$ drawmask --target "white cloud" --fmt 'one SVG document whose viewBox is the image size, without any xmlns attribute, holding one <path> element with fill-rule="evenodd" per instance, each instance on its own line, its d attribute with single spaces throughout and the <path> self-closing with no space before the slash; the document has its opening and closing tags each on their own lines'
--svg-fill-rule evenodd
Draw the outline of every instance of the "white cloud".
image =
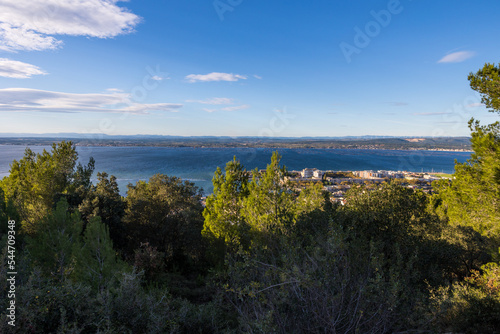
<svg viewBox="0 0 500 334">
<path fill-rule="evenodd" d="M 443 115 L 450 114 L 450 112 L 423 112 L 419 113 L 414 113 L 411 115 L 420 116 L 432 116 Z"/>
<path fill-rule="evenodd" d="M 234 104 L 233 99 L 229 98 L 210 98 L 212 99 L 202 100 L 189 100 L 185 102 L 191 102 L 204 104 L 215 105 L 223 105 Z"/>
<path fill-rule="evenodd" d="M 466 108 L 473 108 L 485 106 L 485 104 L 481 103 L 472 103 L 467 105 L 466 104 Z"/>
<path fill-rule="evenodd" d="M 229 73 L 228 73 L 213 72 L 205 75 L 197 74 L 192 74 L 188 75 L 185 77 L 190 83 L 199 82 L 222 81 L 233 81 L 231 82 L 237 81 L 241 79 L 243 80 L 247 79 L 247 76 L 237 74 Z"/>
<path fill-rule="evenodd" d="M 166 79 L 170 79 L 167 77 L 163 77 L 156 75 L 154 76 L 152 76 L 151 79 L 157 81 L 162 81 Z"/>
<path fill-rule="evenodd" d="M 241 105 L 239 106 L 235 106 L 227 107 L 219 109 L 205 108 L 202 109 L 205 111 L 211 113 L 219 111 L 234 111 L 246 109 L 250 108 L 250 105 Z M 227 99 L 229 103 L 206 103 L 209 104 L 233 104 L 232 99 Z M 193 102 L 199 102 L 203 103 L 204 102 L 198 101 L 190 101 Z M 203 101 L 206 102 L 208 101 Z"/>
<path fill-rule="evenodd" d="M 447 55 L 442 58 L 437 62 L 439 63 L 455 63 L 462 62 L 474 56 L 476 52 L 468 51 L 461 51 L 459 52 L 455 52 Z"/>
<path fill-rule="evenodd" d="M 8 88 L 4 89 L 0 89 L 0 112 L 61 112 L 65 113 L 86 112 L 132 113 L 133 114 L 146 114 L 150 111 L 162 111 L 177 112 L 182 106 L 182 104 L 163 103 L 151 104 L 142 104 L 132 101 L 130 94 L 120 93 L 116 92 L 110 93 L 79 94 L 71 93 L 57 92 L 23 88 Z"/>
<path fill-rule="evenodd" d="M 131 32 L 141 19 L 126 9 L 116 5 L 120 0 L 32 0 L 1 0 L 0 5 L 0 50 L 8 51 L 27 50 L 38 50 L 55 49 L 63 43 L 51 35 L 89 36 L 90 37 L 107 38 Z"/>
<path fill-rule="evenodd" d="M 12 60 L 4 58 L 0 58 L 0 77 L 23 79 L 29 78 L 34 75 L 43 75 L 48 73 L 42 71 L 39 67 L 26 63 Z"/>
<path fill-rule="evenodd" d="M 261 80 L 262 78 L 262 77 L 258 75 L 254 75 L 253 74 L 254 78 Z"/>
<path fill-rule="evenodd" d="M 220 109 L 223 111 L 234 111 L 246 109 L 250 108 L 250 105 L 242 105 L 240 106 L 228 107 Z"/>
</svg>

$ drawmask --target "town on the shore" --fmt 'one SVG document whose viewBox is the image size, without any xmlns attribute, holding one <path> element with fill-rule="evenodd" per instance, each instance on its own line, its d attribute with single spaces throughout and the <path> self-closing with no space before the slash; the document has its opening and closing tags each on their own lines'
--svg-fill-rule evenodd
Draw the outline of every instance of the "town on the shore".
<svg viewBox="0 0 500 334">
<path fill-rule="evenodd" d="M 392 180 L 399 183 L 403 186 L 414 189 L 420 189 L 427 193 L 432 192 L 432 182 L 444 178 L 448 179 L 452 177 L 450 174 L 439 173 L 417 172 L 382 170 L 344 171 L 322 170 L 314 168 L 306 168 L 300 171 L 288 171 L 285 180 L 293 183 L 298 190 L 311 183 L 321 183 L 324 191 L 329 191 L 331 200 L 339 203 L 344 204 L 344 195 L 352 186 L 363 184 L 370 186 L 388 182 Z"/>
</svg>

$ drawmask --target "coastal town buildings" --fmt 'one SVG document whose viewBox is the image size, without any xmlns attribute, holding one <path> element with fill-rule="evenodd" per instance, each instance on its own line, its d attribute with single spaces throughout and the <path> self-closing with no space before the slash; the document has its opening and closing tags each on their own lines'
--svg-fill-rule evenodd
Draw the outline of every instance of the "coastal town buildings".
<svg viewBox="0 0 500 334">
<path fill-rule="evenodd" d="M 287 178 L 288 181 L 297 183 L 298 189 L 311 182 L 322 182 L 324 190 L 330 193 L 332 201 L 343 203 L 345 192 L 354 185 L 358 184 L 378 184 L 396 179 L 404 186 L 415 189 L 420 189 L 425 192 L 432 192 L 432 182 L 441 178 L 438 174 L 409 172 L 407 171 L 372 170 L 354 171 L 330 171 L 332 170 L 323 171 L 316 168 L 306 168 L 301 171 L 290 171 L 289 176 Z"/>
</svg>

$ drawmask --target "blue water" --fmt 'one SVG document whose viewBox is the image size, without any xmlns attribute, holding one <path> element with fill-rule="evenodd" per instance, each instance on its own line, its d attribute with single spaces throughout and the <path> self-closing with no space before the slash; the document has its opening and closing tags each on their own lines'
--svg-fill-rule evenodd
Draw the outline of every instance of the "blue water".
<svg viewBox="0 0 500 334">
<path fill-rule="evenodd" d="M 274 149 L 257 148 L 175 148 L 153 147 L 77 147 L 80 161 L 85 164 L 92 155 L 96 161 L 96 172 L 106 172 L 117 177 L 121 193 L 125 196 L 128 183 L 134 183 L 140 180 L 146 180 L 156 173 L 161 173 L 192 181 L 199 187 L 203 188 L 205 194 L 210 194 L 213 190 L 211 181 L 214 172 L 218 166 L 223 168 L 235 155 L 249 171 L 255 168 L 264 169 L 269 162 Z M 313 149 L 278 149 L 282 157 L 281 163 L 291 170 L 301 170 L 305 168 L 316 168 L 324 170 L 397 170 L 452 173 L 454 169 L 454 161 L 463 162 L 470 157 L 470 152 L 414 151 L 384 150 Z M 12 160 L 22 158 L 25 148 L 21 146 L 0 145 L 0 178 L 8 175 Z M 51 148 L 42 146 L 31 146 L 32 151 L 39 152 Z"/>
</svg>

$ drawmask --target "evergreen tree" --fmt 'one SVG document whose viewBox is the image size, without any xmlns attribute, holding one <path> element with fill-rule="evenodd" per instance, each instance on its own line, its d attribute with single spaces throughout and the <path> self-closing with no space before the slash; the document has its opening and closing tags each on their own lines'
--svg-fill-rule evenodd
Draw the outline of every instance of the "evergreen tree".
<svg viewBox="0 0 500 334">
<path fill-rule="evenodd" d="M 234 156 L 233 160 L 227 163 L 225 169 L 225 175 L 218 166 L 212 181 L 214 188 L 213 193 L 206 200 L 206 206 L 203 212 L 205 220 L 203 233 L 206 237 L 211 235 L 218 239 L 223 240 L 229 248 L 234 249 L 241 245 L 246 249 L 249 244 L 249 237 L 248 233 L 249 227 L 242 215 L 243 202 L 248 195 L 248 184 L 249 174 Z"/>
<path fill-rule="evenodd" d="M 127 206 L 124 220 L 127 237 L 128 256 L 132 257 L 135 251 L 143 244 L 147 243 L 152 247 L 156 247 L 158 251 L 164 253 L 166 263 L 177 268 L 182 268 L 199 259 L 201 255 L 202 246 L 201 233 L 203 226 L 201 195 L 198 189 L 193 183 L 161 174 L 156 174 L 150 178 L 148 182 L 140 181 L 133 185 L 129 184 L 126 200 Z"/>
<path fill-rule="evenodd" d="M 295 195 L 290 186 L 285 179 L 286 172 L 286 168 L 280 166 L 281 156 L 275 151 L 271 158 L 271 162 L 267 167 L 265 172 L 261 174 L 257 169 L 253 171 L 252 180 L 248 185 L 249 195 L 245 198 L 243 206 L 243 216 L 251 227 L 253 231 L 262 234 L 270 233 L 280 231 L 284 231 L 293 224 L 294 210 L 294 199 Z"/>
<path fill-rule="evenodd" d="M 498 255 L 498 248 L 500 241 L 500 122 L 487 125 L 481 125 L 478 120 L 470 119 L 469 124 L 472 134 L 472 145 L 473 153 L 468 161 L 461 164 L 456 162 L 454 178 L 449 182 L 443 181 L 435 183 L 435 188 L 439 194 L 435 199 L 435 206 L 442 215 L 448 217 L 452 225 L 459 225 L 470 226 L 478 232 L 492 240 L 491 250 Z M 469 77 L 471 88 L 478 91 L 482 96 L 482 101 L 490 112 L 500 112 L 500 68 L 490 64 L 486 64 L 476 73 L 471 73 Z"/>
<path fill-rule="evenodd" d="M 94 217 L 99 216 L 104 224 L 108 226 L 110 236 L 116 249 L 123 250 L 126 244 L 125 236 L 125 232 L 122 220 L 125 213 L 125 203 L 120 194 L 117 182 L 116 177 L 112 175 L 108 177 L 108 173 L 97 173 L 98 183 L 89 190 L 79 209 L 82 214 L 83 219 L 87 221 Z"/>
<path fill-rule="evenodd" d="M 51 153 L 45 150 L 40 154 L 35 154 L 31 149 L 27 148 L 24 157 L 18 161 L 14 160 L 11 165 L 10 175 L 2 180 L 2 185 L 7 197 L 13 204 L 20 216 L 22 229 L 28 233 L 34 233 L 37 228 L 37 223 L 49 214 L 62 195 L 73 205 L 78 205 L 82 198 L 81 193 L 88 189 L 90 182 L 90 177 L 94 169 L 94 162 L 92 157 L 86 167 L 79 165 L 75 171 L 78 154 L 74 145 L 70 142 L 63 142 L 57 144 L 53 143 Z"/>
<path fill-rule="evenodd" d="M 75 243 L 73 250 L 75 258 L 75 269 L 73 277 L 80 282 L 86 282 L 95 289 L 99 290 L 117 281 L 119 273 L 125 269 L 124 265 L 117 257 L 112 245 L 107 226 L 101 222 L 100 217 L 93 217 L 86 226 L 83 238 L 83 243 Z"/>
<path fill-rule="evenodd" d="M 78 212 L 72 213 L 68 210 L 69 206 L 65 199 L 63 199 L 57 203 L 56 209 L 39 223 L 39 229 L 27 239 L 27 251 L 35 266 L 40 267 L 46 276 L 62 280 L 70 276 L 75 267 L 73 252 L 74 247 L 78 248 L 81 244 L 81 236 L 83 225 L 81 218 Z"/>
</svg>

